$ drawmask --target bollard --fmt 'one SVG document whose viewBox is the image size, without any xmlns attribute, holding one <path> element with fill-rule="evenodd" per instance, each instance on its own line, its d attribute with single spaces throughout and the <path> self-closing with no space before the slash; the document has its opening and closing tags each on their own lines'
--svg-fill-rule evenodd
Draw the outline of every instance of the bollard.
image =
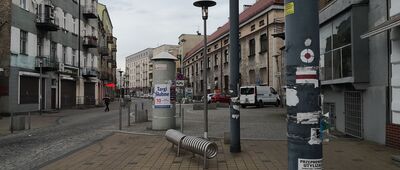
<svg viewBox="0 0 400 170">
<path fill-rule="evenodd" d="M 14 130 L 13 123 L 13 119 L 14 113 L 11 112 L 10 125 L 10 131 L 12 134 Z"/>
<path fill-rule="evenodd" d="M 128 109 L 128 126 L 130 126 L 130 116 L 131 108 L 131 104 L 129 103 L 128 107 L 127 111 Z"/>
<path fill-rule="evenodd" d="M 28 119 L 29 118 L 28 128 L 30 131 L 31 127 L 31 112 L 28 112 L 28 117 L 29 115 Z"/>
<path fill-rule="evenodd" d="M 120 103 L 119 112 L 119 130 L 122 130 L 122 103 Z"/>
<path fill-rule="evenodd" d="M 137 103 L 135 103 L 135 123 L 139 122 L 138 121 L 138 110 Z"/>
<path fill-rule="evenodd" d="M 184 108 L 182 108 L 181 111 L 181 131 L 183 134 L 184 130 Z"/>
</svg>

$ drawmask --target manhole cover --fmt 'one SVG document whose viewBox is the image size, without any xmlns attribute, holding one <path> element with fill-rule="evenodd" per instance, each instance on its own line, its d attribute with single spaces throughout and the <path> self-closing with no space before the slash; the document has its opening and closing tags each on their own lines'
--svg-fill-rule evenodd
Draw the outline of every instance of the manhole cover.
<svg viewBox="0 0 400 170">
<path fill-rule="evenodd" d="M 113 150 L 116 150 L 118 148 L 113 147 L 109 149 Z"/>
<path fill-rule="evenodd" d="M 130 162 L 127 164 L 132 165 L 136 165 L 138 163 L 136 162 Z"/>
</svg>

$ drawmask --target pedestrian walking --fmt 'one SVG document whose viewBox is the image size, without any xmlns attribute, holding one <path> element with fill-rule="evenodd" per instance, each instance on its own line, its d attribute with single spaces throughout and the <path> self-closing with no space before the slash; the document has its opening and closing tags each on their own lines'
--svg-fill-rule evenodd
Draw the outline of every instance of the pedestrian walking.
<svg viewBox="0 0 400 170">
<path fill-rule="evenodd" d="M 105 112 L 109 111 L 110 98 L 107 96 L 103 98 L 105 105 L 106 105 Z"/>
</svg>

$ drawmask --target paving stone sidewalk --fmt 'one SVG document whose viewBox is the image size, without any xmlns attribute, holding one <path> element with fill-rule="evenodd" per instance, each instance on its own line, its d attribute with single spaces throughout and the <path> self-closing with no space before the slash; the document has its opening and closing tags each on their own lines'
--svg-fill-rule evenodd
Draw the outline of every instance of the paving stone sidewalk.
<svg viewBox="0 0 400 170">
<path fill-rule="evenodd" d="M 114 133 L 114 134 L 100 141 L 80 150 L 42 166 L 41 169 L 47 170 L 60 169 L 203 169 L 203 159 L 197 155 L 193 159 L 191 153 L 184 151 L 181 157 L 175 157 L 176 150 L 171 148 L 171 144 L 165 140 L 164 136 L 126 133 Z M 391 155 L 400 153 L 396 150 L 364 141 L 360 141 L 355 139 L 340 138 L 324 144 L 324 169 L 346 170 L 347 169 L 355 170 L 359 169 L 382 170 L 400 169 L 391 162 Z M 287 141 L 249 140 L 241 140 L 242 152 L 237 154 L 231 154 L 229 151 L 229 145 L 223 144 L 223 139 L 214 139 L 219 148 L 219 152 L 216 158 L 209 161 L 209 169 L 287 169 Z"/>
</svg>

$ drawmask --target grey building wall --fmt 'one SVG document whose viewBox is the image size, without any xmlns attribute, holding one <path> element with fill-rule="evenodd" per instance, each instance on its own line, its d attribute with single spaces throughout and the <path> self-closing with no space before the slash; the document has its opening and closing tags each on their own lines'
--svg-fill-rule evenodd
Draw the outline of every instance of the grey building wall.
<svg viewBox="0 0 400 170">
<path fill-rule="evenodd" d="M 365 33 L 369 29 L 383 22 L 387 19 L 387 6 L 386 1 L 376 0 L 363 1 L 361 0 L 345 0 L 341 1 L 336 1 L 321 12 L 320 17 L 320 23 L 330 22 L 334 18 L 342 13 L 350 10 L 352 14 L 352 28 L 353 80 L 340 84 L 325 84 L 322 91 L 324 95 L 324 103 L 335 103 L 336 121 L 336 129 L 345 133 L 345 110 L 344 91 L 361 91 L 362 95 L 362 110 L 363 138 L 368 140 L 383 144 L 385 143 L 385 133 L 388 111 L 388 101 L 387 99 L 389 82 L 388 77 L 389 60 L 388 62 L 388 38 L 386 34 L 382 34 L 378 36 L 369 39 L 369 41 L 361 40 L 360 35 Z M 367 14 L 368 18 L 366 23 L 362 21 Z M 366 8 L 362 7 L 366 4 Z"/>
<path fill-rule="evenodd" d="M 389 67 L 389 54 L 388 50 L 389 48 L 388 43 L 389 39 L 387 33 L 384 33 L 379 35 L 371 37 L 369 40 L 369 48 L 370 72 L 369 77 L 370 81 L 369 86 L 364 95 L 364 130 L 365 139 L 375 141 L 382 144 L 385 144 L 386 120 L 389 109 L 387 100 L 389 81 L 389 75 L 388 71 Z M 369 0 L 369 13 L 368 15 L 369 19 L 368 27 L 372 28 L 386 21 L 387 19 L 387 11 L 388 11 L 386 2 L 381 0 Z"/>
</svg>

